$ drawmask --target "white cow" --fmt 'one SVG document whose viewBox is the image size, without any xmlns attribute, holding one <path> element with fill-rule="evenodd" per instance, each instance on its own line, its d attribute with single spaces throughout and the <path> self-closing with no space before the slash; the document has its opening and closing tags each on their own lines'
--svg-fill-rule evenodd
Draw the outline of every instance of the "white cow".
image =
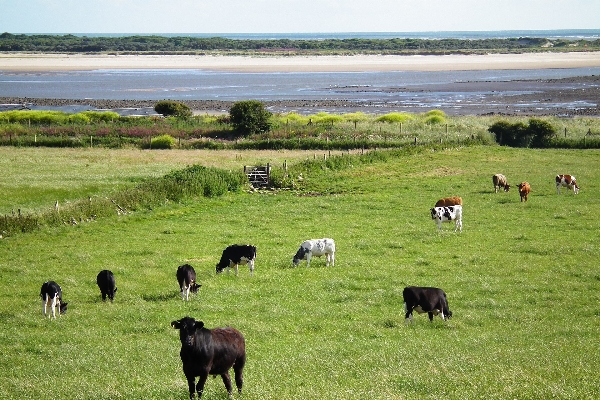
<svg viewBox="0 0 600 400">
<path fill-rule="evenodd" d="M 313 239 L 304 241 L 293 258 L 293 265 L 298 266 L 301 260 L 307 260 L 307 267 L 310 267 L 310 261 L 313 256 L 320 257 L 324 255 L 326 256 L 326 266 L 334 266 L 335 260 L 335 244 L 333 239 L 329 238 L 324 238 L 320 239 Z"/>
<path fill-rule="evenodd" d="M 441 207 L 435 207 L 431 209 L 431 217 L 435 221 L 440 231 L 442 228 L 442 222 L 446 222 L 455 221 L 455 233 L 458 228 L 462 232 L 462 205 L 453 205 L 455 206 Z"/>
</svg>

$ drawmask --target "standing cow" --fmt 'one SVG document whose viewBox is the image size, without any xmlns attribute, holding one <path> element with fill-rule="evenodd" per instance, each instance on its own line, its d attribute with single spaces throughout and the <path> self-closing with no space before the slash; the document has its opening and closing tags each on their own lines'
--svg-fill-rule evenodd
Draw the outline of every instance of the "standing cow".
<svg viewBox="0 0 600 400">
<path fill-rule="evenodd" d="M 500 188 L 503 188 L 505 192 L 509 192 L 510 186 L 507 182 L 507 181 L 506 177 L 502 174 L 494 174 L 492 178 L 493 183 L 495 191 L 496 194 Z"/>
<path fill-rule="evenodd" d="M 574 194 L 578 194 L 578 193 L 580 189 L 578 185 L 577 184 L 575 176 L 569 175 L 557 175 L 555 179 L 556 182 L 557 194 L 560 194 L 560 190 L 561 186 L 563 186 L 567 187 L 567 190 L 573 190 Z"/>
<path fill-rule="evenodd" d="M 449 309 L 447 299 L 445 292 L 441 289 L 433 287 L 422 287 L 410 286 L 403 289 L 403 294 L 405 313 L 405 320 L 407 323 L 412 322 L 412 315 L 413 311 L 420 313 L 428 313 L 430 322 L 433 321 L 434 315 L 439 315 L 444 321 L 452 316 L 452 313 Z"/>
<path fill-rule="evenodd" d="M 455 206 L 443 207 L 435 207 L 430 210 L 432 219 L 436 222 L 439 231 L 442 229 L 442 222 L 446 222 L 455 221 L 455 233 L 459 228 L 462 233 L 462 205 L 456 205 Z"/>
<path fill-rule="evenodd" d="M 65 314 L 67 310 L 67 302 L 63 303 L 62 298 L 62 289 L 56 282 L 52 281 L 44 282 L 41 288 L 40 295 L 42 302 L 42 311 L 44 316 L 48 315 L 50 319 L 50 312 L 47 313 L 47 307 L 50 306 L 52 310 L 52 317 L 56 319 L 55 309 L 57 309 L 59 314 Z"/>
<path fill-rule="evenodd" d="M 521 202 L 525 201 L 525 203 L 528 199 L 528 196 L 531 191 L 531 188 L 529 183 L 527 182 L 523 182 L 518 185 L 520 197 Z"/>
<path fill-rule="evenodd" d="M 182 300 L 189 301 L 189 295 L 190 291 L 193 293 L 197 293 L 198 289 L 202 286 L 197 284 L 196 279 L 196 274 L 194 268 L 188 264 L 183 265 L 179 266 L 176 273 L 176 277 L 178 281 L 182 298 Z"/>
<path fill-rule="evenodd" d="M 463 203 L 462 198 L 458 196 L 454 196 L 450 197 L 446 197 L 438 200 L 435 205 L 434 207 L 446 207 L 448 206 L 461 205 L 462 207 Z"/>
<path fill-rule="evenodd" d="M 307 260 L 307 267 L 309 267 L 312 256 L 320 257 L 324 255 L 326 256 L 326 266 L 334 266 L 335 260 L 335 243 L 333 239 L 329 238 L 323 238 L 321 239 L 313 239 L 304 241 L 300 246 L 292 261 L 294 266 L 298 266 L 302 260 Z"/>
<path fill-rule="evenodd" d="M 204 328 L 204 323 L 188 316 L 171 323 L 172 328 L 179 329 L 181 345 L 180 356 L 183 366 L 183 371 L 188 383 L 190 400 L 194 398 L 194 393 L 198 392 L 198 398 L 202 397 L 203 391 L 208 375 L 220 375 L 230 397 L 232 393 L 232 385 L 229 370 L 233 367 L 235 374 L 235 382 L 239 393 L 242 394 L 243 378 L 243 370 L 246 362 L 245 339 L 239 331 L 231 327 L 210 329 Z M 195 386 L 195 379 L 198 375 L 199 379 Z"/>
<path fill-rule="evenodd" d="M 226 267 L 230 272 L 230 267 L 234 266 L 235 275 L 238 276 L 238 265 L 248 264 L 250 270 L 250 274 L 253 275 L 255 259 L 256 259 L 256 247 L 251 245 L 240 245 L 234 244 L 223 250 L 221 258 L 218 264 L 216 264 L 216 273 L 221 273 Z"/>
<path fill-rule="evenodd" d="M 97 284 L 101 292 L 102 297 L 102 301 L 106 301 L 107 296 L 111 302 L 113 302 L 115 293 L 117 290 L 115 278 L 113 273 L 109 270 L 101 270 L 97 276 Z"/>
</svg>

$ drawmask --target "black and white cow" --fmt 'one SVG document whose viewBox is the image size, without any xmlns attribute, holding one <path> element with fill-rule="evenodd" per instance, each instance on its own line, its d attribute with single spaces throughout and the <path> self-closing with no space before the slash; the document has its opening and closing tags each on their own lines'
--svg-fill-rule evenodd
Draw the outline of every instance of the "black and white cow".
<svg viewBox="0 0 600 400">
<path fill-rule="evenodd" d="M 185 264 L 178 267 L 176 274 L 177 279 L 179 284 L 182 300 L 189 300 L 189 295 L 190 291 L 193 293 L 197 293 L 198 289 L 202 286 L 197 284 L 196 279 L 196 274 L 194 269 L 190 264 Z"/>
<path fill-rule="evenodd" d="M 455 221 L 455 233 L 458 228 L 462 232 L 462 205 L 453 205 L 455 206 L 441 207 L 435 207 L 431 209 L 431 217 L 435 221 L 440 231 L 442 228 L 442 222 L 446 222 Z"/>
<path fill-rule="evenodd" d="M 250 274 L 253 275 L 255 259 L 256 259 L 256 247 L 251 245 L 239 245 L 235 244 L 229 246 L 225 249 L 224 249 L 220 260 L 218 264 L 216 264 L 216 273 L 221 273 L 226 267 L 229 273 L 230 267 L 234 266 L 235 275 L 238 275 L 238 265 L 248 264 L 250 270 Z"/>
<path fill-rule="evenodd" d="M 235 382 L 239 393 L 242 394 L 243 378 L 243 371 L 246 360 L 245 339 L 239 331 L 231 327 L 210 329 L 204 328 L 204 323 L 188 316 L 171 323 L 172 327 L 179 330 L 181 345 L 180 356 L 183 366 L 183 371 L 188 384 L 190 399 L 194 399 L 194 393 L 198 392 L 198 398 L 202 397 L 203 391 L 208 375 L 220 375 L 230 397 L 232 393 L 232 385 L 229 370 L 233 367 L 235 375 Z M 198 375 L 198 382 L 195 386 L 195 379 Z"/>
<path fill-rule="evenodd" d="M 335 243 L 333 239 L 329 238 L 323 238 L 321 239 L 313 239 L 304 241 L 300 246 L 292 261 L 294 266 L 298 266 L 302 260 L 307 260 L 307 267 L 310 266 L 311 257 L 320 257 L 324 255 L 326 256 L 326 266 L 334 266 L 335 260 Z"/>
<path fill-rule="evenodd" d="M 113 302 L 115 293 L 117 290 L 114 274 L 109 270 L 101 270 L 97 276 L 97 284 L 101 292 L 103 302 L 106 301 L 107 296 L 111 302 Z"/>
<path fill-rule="evenodd" d="M 40 296 L 42 300 L 42 311 L 44 316 L 48 315 L 50 319 L 50 312 L 47 313 L 47 307 L 50 306 L 52 310 L 52 317 L 56 319 L 55 307 L 59 311 L 59 315 L 61 314 L 65 314 L 67 310 L 67 303 L 62 303 L 62 289 L 56 282 L 52 281 L 47 281 L 41 286 Z"/>
<path fill-rule="evenodd" d="M 403 294 L 405 313 L 405 318 L 407 323 L 412 322 L 412 315 L 413 311 L 420 313 L 428 313 L 429 319 L 432 322 L 434 315 L 439 315 L 444 321 L 452 316 L 452 313 L 449 309 L 447 299 L 445 292 L 441 289 L 433 287 L 422 287 L 410 286 L 403 289 Z"/>
</svg>

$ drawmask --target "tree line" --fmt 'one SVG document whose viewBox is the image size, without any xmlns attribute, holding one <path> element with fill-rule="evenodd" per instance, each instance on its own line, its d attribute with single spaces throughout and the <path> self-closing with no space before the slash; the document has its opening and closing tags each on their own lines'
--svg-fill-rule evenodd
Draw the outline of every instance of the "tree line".
<svg viewBox="0 0 600 400">
<path fill-rule="evenodd" d="M 313 40 L 299 39 L 233 39 L 222 37 L 213 37 L 207 38 L 183 36 L 170 37 L 155 35 L 139 35 L 115 37 L 93 37 L 68 35 L 39 35 L 13 34 L 6 32 L 0 35 L 0 51 L 7 52 L 81 53 L 110 52 L 145 52 L 178 53 L 187 52 L 196 53 L 221 51 L 254 52 L 287 52 L 294 53 L 317 52 L 359 52 L 363 53 L 374 52 L 389 54 L 463 52 L 472 53 L 492 51 L 501 51 L 518 52 L 545 50 L 549 47 L 556 49 L 567 48 L 571 51 L 578 49 L 592 50 L 600 48 L 600 39 L 593 41 L 588 40 L 570 41 L 559 39 L 531 38 L 527 37 L 515 38 L 497 38 L 472 40 L 464 39 L 425 39 L 403 38 L 379 39 L 356 38 L 344 39 L 318 39 Z"/>
</svg>

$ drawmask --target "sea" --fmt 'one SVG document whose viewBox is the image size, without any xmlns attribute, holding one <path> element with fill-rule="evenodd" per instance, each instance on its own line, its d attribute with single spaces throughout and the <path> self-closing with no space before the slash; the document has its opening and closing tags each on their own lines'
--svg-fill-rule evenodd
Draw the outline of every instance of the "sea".
<svg viewBox="0 0 600 400">
<path fill-rule="evenodd" d="M 400 87 L 407 88 L 419 86 L 452 84 L 458 82 L 481 82 L 558 79 L 586 75 L 600 75 L 600 68 L 563 68 L 559 69 L 418 72 L 410 71 L 380 72 L 279 72 L 257 73 L 216 71 L 188 69 L 143 69 L 40 72 L 14 72 L 0 71 L 0 97 L 67 99 L 152 100 L 170 99 L 175 100 L 221 100 L 234 101 L 252 99 L 264 101 L 281 100 L 340 100 L 373 101 L 402 101 L 403 93 L 391 89 Z M 435 39 L 478 39 L 532 37 L 572 40 L 600 40 L 600 30 L 580 30 L 548 30 L 452 32 L 293 33 L 253 33 L 155 34 L 161 36 L 224 37 L 235 39 L 308 39 L 313 40 L 358 38 L 373 39 L 402 38 Z M 485 92 L 453 93 L 449 98 L 455 98 L 459 101 L 484 96 Z M 430 103 L 444 94 L 423 91 L 422 100 Z M 84 33 L 77 36 L 126 36 L 134 34 L 102 34 Z"/>
</svg>

